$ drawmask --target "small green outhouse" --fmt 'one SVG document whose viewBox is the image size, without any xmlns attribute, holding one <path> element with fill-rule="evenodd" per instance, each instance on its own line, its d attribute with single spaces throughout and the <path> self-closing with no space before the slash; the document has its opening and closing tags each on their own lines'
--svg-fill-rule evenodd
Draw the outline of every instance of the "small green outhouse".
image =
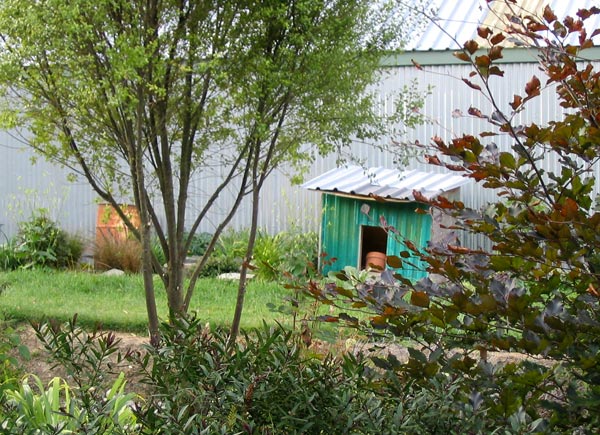
<svg viewBox="0 0 600 435">
<path fill-rule="evenodd" d="M 469 181 L 465 177 L 449 174 L 431 173 L 414 170 L 404 172 L 383 168 L 365 169 L 356 165 L 331 170 L 303 184 L 305 188 L 322 192 L 322 216 L 320 232 L 320 251 L 326 260 L 320 265 L 324 275 L 333 270 L 339 270 L 347 266 L 364 269 L 370 266 L 367 256 L 374 252 L 398 256 L 403 252 L 410 252 L 407 243 L 423 249 L 431 239 L 441 232 L 441 214 L 429 210 L 427 206 L 414 200 L 413 192 L 417 191 L 429 199 L 441 195 L 451 199 L 457 198 L 460 187 Z M 396 271 L 406 278 L 416 280 L 426 276 L 425 266 L 415 257 L 403 258 L 402 267 Z M 326 261 L 334 259 L 333 263 Z"/>
</svg>

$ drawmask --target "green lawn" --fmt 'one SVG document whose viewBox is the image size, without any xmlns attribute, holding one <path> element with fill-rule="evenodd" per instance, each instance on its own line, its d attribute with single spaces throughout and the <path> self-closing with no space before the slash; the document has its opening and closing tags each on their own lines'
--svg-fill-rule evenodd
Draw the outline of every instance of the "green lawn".
<svg viewBox="0 0 600 435">
<path fill-rule="evenodd" d="M 37 321 L 52 318 L 62 321 L 70 320 L 77 312 L 79 324 L 90 327 L 100 323 L 106 329 L 141 332 L 146 330 L 147 319 L 142 279 L 140 275 L 107 276 L 85 272 L 29 271 L 0 272 L 0 313 L 4 318 L 22 321 Z M 237 290 L 237 282 L 209 279 L 198 280 L 190 310 L 198 313 L 199 317 L 214 326 L 229 324 L 233 316 Z M 270 310 L 266 304 L 282 305 L 284 298 L 289 291 L 275 283 L 251 282 L 248 287 L 242 320 L 242 328 L 254 328 L 260 326 L 264 320 L 270 323 L 276 320 L 285 324 L 291 322 L 291 317 Z M 161 319 L 165 319 L 167 314 L 166 295 L 161 283 L 156 279 L 157 303 Z"/>
</svg>

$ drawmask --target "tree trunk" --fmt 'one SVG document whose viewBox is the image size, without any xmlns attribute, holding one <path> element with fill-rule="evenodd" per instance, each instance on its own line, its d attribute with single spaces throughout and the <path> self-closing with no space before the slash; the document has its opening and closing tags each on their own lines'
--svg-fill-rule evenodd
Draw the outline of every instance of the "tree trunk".
<svg viewBox="0 0 600 435">
<path fill-rule="evenodd" d="M 138 85 L 138 103 L 136 133 L 137 140 L 133 145 L 135 148 L 135 177 L 137 184 L 136 188 L 137 194 L 137 200 L 140 213 L 141 227 L 142 261 L 142 270 L 147 313 L 148 314 L 150 342 L 152 346 L 157 347 L 160 343 L 159 321 L 157 312 L 153 278 L 153 269 L 152 265 L 153 255 L 151 250 L 150 237 L 150 231 L 151 225 L 148 210 L 148 204 L 144 180 L 145 182 L 143 163 L 142 127 L 143 117 L 143 97 L 144 97 L 142 85 Z"/>
<path fill-rule="evenodd" d="M 254 248 L 258 225 L 259 197 L 260 190 L 255 186 L 252 193 L 252 217 L 248 244 L 244 260 L 241 267 L 235 311 L 231 327 L 228 345 L 230 347 L 235 343 L 239 330 L 246 291 L 247 285 L 247 275 Z"/>
<path fill-rule="evenodd" d="M 183 316 L 185 312 L 183 293 L 183 279 L 184 275 L 183 270 L 183 265 L 184 259 L 179 254 L 175 258 L 171 258 L 168 265 L 169 281 L 167 289 L 167 293 L 169 313 L 169 319 L 172 321 Z"/>
<path fill-rule="evenodd" d="M 150 342 L 152 346 L 157 347 L 160 343 L 160 338 L 159 323 L 154 289 L 152 259 L 152 254 L 150 242 L 150 223 L 148 218 L 147 209 L 145 205 L 145 201 L 140 202 L 140 215 L 145 217 L 141 217 L 142 265 L 142 269 L 145 295 L 147 314 L 148 314 Z"/>
</svg>

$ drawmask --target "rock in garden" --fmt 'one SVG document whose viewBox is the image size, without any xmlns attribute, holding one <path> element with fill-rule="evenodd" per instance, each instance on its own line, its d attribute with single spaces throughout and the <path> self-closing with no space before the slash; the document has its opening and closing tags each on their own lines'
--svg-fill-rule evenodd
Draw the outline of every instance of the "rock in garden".
<svg viewBox="0 0 600 435">
<path fill-rule="evenodd" d="M 103 275 L 112 276 L 120 276 L 125 275 L 125 272 L 123 270 L 117 269 L 111 269 L 102 273 Z"/>
</svg>

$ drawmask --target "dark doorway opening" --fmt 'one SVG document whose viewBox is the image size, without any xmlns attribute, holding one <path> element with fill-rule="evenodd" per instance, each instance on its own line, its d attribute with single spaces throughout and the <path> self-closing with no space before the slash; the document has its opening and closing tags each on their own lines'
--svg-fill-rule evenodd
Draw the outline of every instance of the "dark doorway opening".
<svg viewBox="0 0 600 435">
<path fill-rule="evenodd" d="M 360 262 L 359 269 L 364 269 L 368 266 L 366 263 L 366 257 L 368 253 L 374 251 L 386 254 L 387 248 L 387 240 L 388 234 L 384 229 L 378 226 L 371 226 L 361 225 Z"/>
</svg>

